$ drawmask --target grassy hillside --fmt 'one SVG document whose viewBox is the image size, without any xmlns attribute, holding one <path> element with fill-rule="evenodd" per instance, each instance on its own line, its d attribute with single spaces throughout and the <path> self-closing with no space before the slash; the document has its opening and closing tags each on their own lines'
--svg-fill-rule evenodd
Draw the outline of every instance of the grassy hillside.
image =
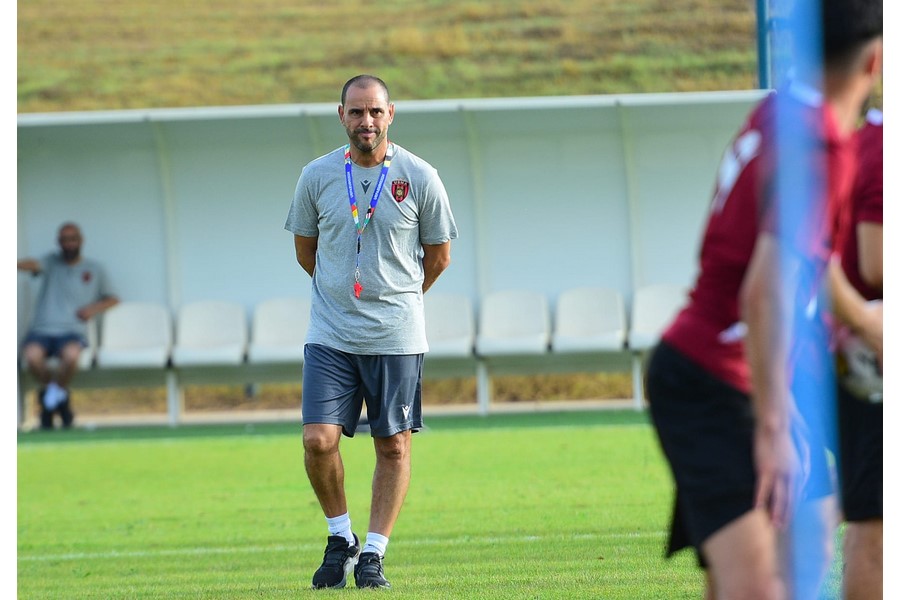
<svg viewBox="0 0 900 600">
<path fill-rule="evenodd" d="M 395 99 L 414 99 L 620 93 L 753 88 L 756 84 L 755 17 L 753 0 L 511 0 L 492 2 L 477 0 L 399 0 L 376 3 L 306 0 L 135 0 L 120 3 L 100 0 L 30 0 L 18 3 L 18 112 L 29 112 L 337 101 L 343 81 L 360 72 L 374 72 L 387 80 Z"/>
</svg>

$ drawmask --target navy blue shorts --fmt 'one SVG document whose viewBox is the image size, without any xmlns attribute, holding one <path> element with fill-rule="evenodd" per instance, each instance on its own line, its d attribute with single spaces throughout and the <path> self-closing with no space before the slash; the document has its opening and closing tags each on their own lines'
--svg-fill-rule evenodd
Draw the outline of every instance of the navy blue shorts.
<svg viewBox="0 0 900 600">
<path fill-rule="evenodd" d="M 700 547 L 712 534 L 753 508 L 756 477 L 753 454 L 755 421 L 749 396 L 718 379 L 666 343 L 661 342 L 653 352 L 648 366 L 647 393 L 650 412 L 661 446 L 670 466 L 676 488 L 667 552 L 669 556 L 683 548 L 694 546 L 701 566 L 707 566 Z M 820 437 L 810 442 L 811 475 L 802 493 L 803 500 L 822 498 L 835 492 L 824 440 Z"/>
<path fill-rule="evenodd" d="M 347 353 L 317 344 L 305 344 L 304 351 L 302 406 L 302 424 L 329 424 L 340 425 L 345 435 L 353 438 L 359 421 L 364 400 L 372 437 L 389 437 L 405 430 L 416 432 L 422 428 L 421 397 L 423 355 L 360 355 Z"/>
<path fill-rule="evenodd" d="M 78 334 L 51 335 L 29 332 L 23 341 L 23 347 L 32 343 L 40 345 L 45 351 L 47 356 L 59 356 L 63 348 L 72 342 L 76 342 L 80 344 L 82 348 L 87 347 L 87 342 L 85 338 Z"/>
</svg>

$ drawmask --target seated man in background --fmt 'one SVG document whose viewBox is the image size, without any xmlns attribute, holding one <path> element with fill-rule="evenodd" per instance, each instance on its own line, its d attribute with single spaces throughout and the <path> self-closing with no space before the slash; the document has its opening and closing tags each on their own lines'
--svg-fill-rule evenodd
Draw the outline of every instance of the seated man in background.
<svg viewBox="0 0 900 600">
<path fill-rule="evenodd" d="M 81 256 L 82 237 L 79 227 L 68 221 L 60 227 L 58 237 L 60 252 L 49 254 L 40 259 L 22 259 L 17 262 L 18 270 L 43 276 L 32 322 L 23 344 L 23 354 L 29 370 L 41 385 L 39 395 L 41 429 L 53 429 L 54 414 L 58 413 L 64 427 L 71 427 L 74 417 L 70 402 L 69 385 L 77 370 L 80 353 L 87 345 L 87 324 L 90 319 L 120 302 L 111 289 L 103 267 L 98 262 Z M 46 360 L 51 356 L 59 357 L 59 368 L 53 373 Z"/>
</svg>

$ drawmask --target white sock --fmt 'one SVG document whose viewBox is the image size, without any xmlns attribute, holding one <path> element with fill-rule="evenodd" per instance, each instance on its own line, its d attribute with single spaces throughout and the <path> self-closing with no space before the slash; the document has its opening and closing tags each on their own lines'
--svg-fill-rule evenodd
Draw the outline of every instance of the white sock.
<svg viewBox="0 0 900 600">
<path fill-rule="evenodd" d="M 348 513 L 343 513 L 345 514 L 330 518 L 326 517 L 329 533 L 333 536 L 343 536 L 352 546 L 355 542 L 351 527 L 351 521 Z"/>
<path fill-rule="evenodd" d="M 58 407 L 66 398 L 66 391 L 54 381 L 52 381 L 47 385 L 45 394 L 43 399 L 46 409 L 51 411 Z"/>
<path fill-rule="evenodd" d="M 374 552 L 382 556 L 385 555 L 387 545 L 388 545 L 389 538 L 380 534 L 372 532 L 368 532 L 366 538 L 364 547 L 362 548 L 362 552 Z"/>
</svg>

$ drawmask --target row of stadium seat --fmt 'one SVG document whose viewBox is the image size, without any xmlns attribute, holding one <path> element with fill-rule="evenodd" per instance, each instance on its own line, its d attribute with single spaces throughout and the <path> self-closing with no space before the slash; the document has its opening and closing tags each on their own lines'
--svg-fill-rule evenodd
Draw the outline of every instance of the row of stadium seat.
<svg viewBox="0 0 900 600">
<path fill-rule="evenodd" d="M 431 358 L 474 355 L 482 357 L 563 353 L 617 352 L 628 349 L 638 351 L 647 350 L 656 340 L 660 331 L 684 300 L 685 288 L 674 285 L 653 285 L 637 290 L 632 307 L 632 318 L 629 327 L 623 295 L 616 290 L 594 287 L 587 287 L 565 290 L 559 295 L 552 317 L 547 298 L 538 292 L 509 290 L 493 292 L 483 299 L 476 324 L 468 297 L 444 294 L 426 295 L 426 319 Z"/>
<path fill-rule="evenodd" d="M 685 289 L 674 285 L 654 285 L 637 290 L 632 307 L 632 318 L 629 327 L 623 296 L 616 290 L 601 288 L 578 288 L 561 292 L 552 317 L 547 298 L 539 292 L 509 290 L 490 293 L 483 299 L 477 321 L 471 300 L 463 295 L 435 292 L 425 295 L 426 330 L 430 348 L 428 359 L 505 356 L 595 352 L 642 351 L 653 345 L 660 331 L 684 299 Z M 169 310 L 161 304 L 142 302 L 123 302 L 103 314 L 98 336 L 97 323 L 92 323 L 89 346 L 82 355 L 82 368 L 119 368 L 188 367 L 202 365 L 238 365 L 242 363 L 302 363 L 303 343 L 309 322 L 309 301 L 302 298 L 276 298 L 261 302 L 254 310 L 250 324 L 242 304 L 213 300 L 193 302 L 180 308 L 173 323 Z"/>
<path fill-rule="evenodd" d="M 532 291 L 512 290 L 492 292 L 482 298 L 477 316 L 469 296 L 432 291 L 425 295 L 426 329 L 430 350 L 425 359 L 426 377 L 479 375 L 479 403 L 485 412 L 489 398 L 488 379 L 492 373 L 535 373 L 564 367 L 570 370 L 604 370 L 603 363 L 593 360 L 598 356 L 615 356 L 614 368 L 633 368 L 636 406 L 643 400 L 637 368 L 643 353 L 656 342 L 661 329 L 685 300 L 686 289 L 682 286 L 662 284 L 636 289 L 628 320 L 624 299 L 617 290 L 595 287 L 564 290 L 557 298 L 553 315 L 546 295 Z M 82 371 L 76 379 L 75 386 L 94 387 L 165 384 L 170 388 L 170 419 L 175 425 L 182 409 L 181 388 L 185 383 L 260 383 L 271 380 L 299 381 L 299 369 L 303 361 L 303 343 L 309 323 L 309 300 L 302 298 L 272 298 L 257 304 L 250 317 L 242 304 L 215 300 L 198 301 L 182 305 L 173 320 L 170 310 L 161 304 L 125 301 L 105 312 L 98 323 L 90 323 L 89 346 L 82 354 Z M 35 384 L 29 377 L 20 378 L 20 395 Z"/>
</svg>

